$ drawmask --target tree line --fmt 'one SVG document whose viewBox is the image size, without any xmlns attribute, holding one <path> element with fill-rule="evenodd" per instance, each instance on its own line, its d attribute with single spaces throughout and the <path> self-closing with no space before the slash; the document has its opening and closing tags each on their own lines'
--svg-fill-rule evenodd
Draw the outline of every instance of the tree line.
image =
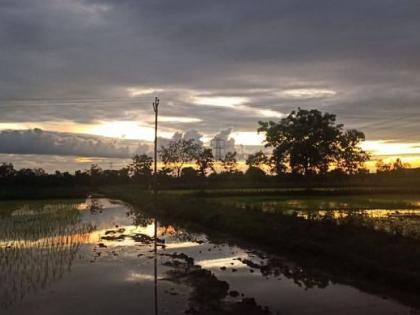
<svg viewBox="0 0 420 315">
<path fill-rule="evenodd" d="M 159 182 L 169 184 L 180 182 L 190 182 L 211 181 L 216 182 L 242 180 L 265 182 L 274 180 L 269 178 L 287 179 L 316 178 L 335 178 L 368 174 L 365 164 L 370 158 L 369 153 L 364 151 L 360 145 L 365 139 L 364 133 L 355 129 L 344 129 L 343 124 L 337 124 L 335 115 L 314 110 L 298 109 L 279 121 L 259 122 L 258 132 L 265 134 L 265 151 L 271 151 L 268 155 L 261 150 L 248 156 L 245 162 L 247 166 L 245 173 L 238 169 L 237 152 L 228 152 L 220 161 L 216 161 L 210 148 L 205 147 L 195 140 L 175 139 L 159 149 L 159 154 L 161 166 L 158 172 Z M 41 168 L 16 170 L 11 163 L 0 164 L 0 184 L 21 184 L 40 183 L 55 184 L 59 183 L 92 185 L 101 184 L 120 184 L 134 182 L 147 186 L 151 184 L 153 158 L 145 154 L 134 155 L 128 166 L 118 170 L 104 170 L 95 164 L 85 171 L 78 170 L 73 174 L 57 171 L 53 174 L 47 174 Z M 381 160 L 376 163 L 377 173 L 395 173 L 410 167 L 398 159 L 392 163 L 386 163 Z"/>
</svg>

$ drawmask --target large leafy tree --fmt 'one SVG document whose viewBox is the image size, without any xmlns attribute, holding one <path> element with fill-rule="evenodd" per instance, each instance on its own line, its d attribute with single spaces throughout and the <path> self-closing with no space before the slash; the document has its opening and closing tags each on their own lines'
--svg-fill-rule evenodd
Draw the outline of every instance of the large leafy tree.
<svg viewBox="0 0 420 315">
<path fill-rule="evenodd" d="M 181 139 L 177 139 L 172 141 L 166 146 L 162 146 L 159 153 L 162 161 L 164 163 L 165 169 L 171 170 L 177 177 L 181 177 L 181 172 L 186 163 L 194 161 L 200 151 L 201 147 L 197 142 L 192 139 L 190 140 Z"/>
<path fill-rule="evenodd" d="M 360 149 L 359 144 L 364 138 L 364 134 L 357 130 L 343 131 L 343 124 L 337 124 L 335 115 L 327 113 L 323 113 L 317 110 L 310 110 L 298 109 L 297 111 L 293 111 L 286 117 L 277 122 L 272 121 L 266 122 L 259 122 L 259 132 L 264 132 L 266 137 L 265 142 L 267 147 L 273 147 L 273 154 L 272 158 L 276 167 L 280 170 L 289 167 L 293 173 L 304 174 L 325 173 L 333 165 L 340 167 L 349 172 L 353 172 L 353 169 L 358 168 L 368 157 L 364 151 Z"/>
<path fill-rule="evenodd" d="M 363 164 L 370 159 L 370 155 L 366 152 L 359 146 L 360 142 L 365 141 L 365 135 L 361 132 L 355 129 L 351 129 L 344 132 L 339 139 L 339 151 L 337 157 L 337 168 L 340 169 L 349 174 L 354 174 L 358 172 L 362 169 Z"/>
</svg>

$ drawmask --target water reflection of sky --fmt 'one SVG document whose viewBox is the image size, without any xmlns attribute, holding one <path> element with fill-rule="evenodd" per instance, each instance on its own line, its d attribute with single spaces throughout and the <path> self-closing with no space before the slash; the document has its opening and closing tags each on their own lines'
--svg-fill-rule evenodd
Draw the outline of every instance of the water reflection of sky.
<svg viewBox="0 0 420 315">
<path fill-rule="evenodd" d="M 153 249 L 154 223 L 140 212 L 135 215 L 125 204 L 100 198 L 92 211 L 90 201 L 83 205 L 78 204 L 79 221 L 60 222 L 61 229 L 50 229 L 51 236 L 39 230 L 40 238 L 26 237 L 31 230 L 20 229 L 22 235 L 15 235 L 18 242 L 10 248 L 0 245 L 1 263 L 0 280 L 6 279 L 5 270 L 16 279 L 7 278 L 9 282 L 0 281 L 1 296 L 11 301 L 7 307 L 3 305 L 1 314 L 99 314 L 134 313 L 153 314 L 154 270 L 154 257 Z M 183 260 L 172 256 L 183 254 L 194 259 L 194 264 L 210 270 L 220 281 L 227 281 L 231 290 L 239 293 L 238 297 L 226 297 L 226 301 L 237 301 L 245 297 L 253 297 L 258 304 L 269 307 L 274 313 L 289 314 L 354 314 L 408 314 L 411 309 L 392 300 L 387 300 L 363 292 L 350 286 L 332 283 L 327 275 L 309 271 L 283 257 L 269 256 L 260 251 L 252 251 L 228 244 L 209 242 L 206 236 L 171 226 L 158 225 L 157 234 L 159 241 L 157 261 L 158 267 L 158 302 L 161 313 L 183 314 L 190 301 L 191 288 L 185 283 L 167 280 L 167 272 L 173 268 L 168 262 Z M 14 281 L 36 282 L 47 277 L 48 281 L 37 287 L 29 285 L 17 288 L 11 286 Z M 133 239 L 135 235 L 144 235 L 142 243 Z M 77 233 L 78 227 L 90 227 L 92 231 L 81 230 Z M 74 233 L 63 234 L 63 226 Z M 33 215 L 32 212 L 21 212 L 20 216 Z M 27 278 L 18 278 L 17 274 L 23 274 Z M 115 236 L 115 238 L 104 239 L 104 236 Z M 44 209 L 54 209 L 53 205 Z M 133 222 L 143 222 L 139 226 Z M 8 217 L 0 220 L 12 220 Z"/>
</svg>

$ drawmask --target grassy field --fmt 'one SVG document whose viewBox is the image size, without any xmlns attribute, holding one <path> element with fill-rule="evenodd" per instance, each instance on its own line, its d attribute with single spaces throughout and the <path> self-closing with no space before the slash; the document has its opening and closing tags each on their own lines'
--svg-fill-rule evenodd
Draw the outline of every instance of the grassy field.
<svg viewBox="0 0 420 315">
<path fill-rule="evenodd" d="M 264 211 L 270 211 L 277 212 L 299 210 L 356 210 L 379 209 L 420 209 L 420 195 L 349 195 L 339 196 L 335 195 L 331 196 L 307 196 L 303 195 L 299 196 L 293 195 L 269 196 L 263 194 L 259 196 L 238 196 L 211 198 L 214 200 L 222 203 L 239 207 L 257 207 Z"/>
<path fill-rule="evenodd" d="M 52 207 L 57 213 L 63 209 L 65 210 L 75 208 L 76 206 L 84 201 L 84 199 L 38 199 L 34 200 L 30 200 L 30 208 L 31 212 L 37 212 L 41 213 L 50 210 Z M 4 200 L 0 202 L 0 217 L 4 217 L 9 216 L 14 212 L 23 212 L 28 209 L 28 201 L 24 200 Z"/>
</svg>

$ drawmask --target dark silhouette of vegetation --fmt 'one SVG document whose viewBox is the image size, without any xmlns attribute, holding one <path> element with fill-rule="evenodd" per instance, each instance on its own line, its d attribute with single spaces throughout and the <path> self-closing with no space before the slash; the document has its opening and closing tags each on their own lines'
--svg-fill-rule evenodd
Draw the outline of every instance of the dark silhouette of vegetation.
<svg viewBox="0 0 420 315">
<path fill-rule="evenodd" d="M 369 159 L 369 155 L 359 147 L 360 142 L 365 139 L 364 134 L 356 130 L 351 130 L 343 131 L 343 124 L 336 124 L 336 116 L 328 113 L 322 113 L 317 110 L 306 110 L 300 109 L 297 111 L 292 111 L 288 116 L 277 123 L 273 121 L 265 122 L 260 122 L 259 132 L 264 132 L 266 137 L 265 141 L 267 146 L 273 148 L 273 159 L 276 165 L 277 173 L 282 170 L 290 168 L 292 173 L 305 175 L 318 174 L 325 174 L 333 165 L 349 174 L 354 174 L 358 169 L 363 167 L 363 163 Z"/>
<path fill-rule="evenodd" d="M 172 141 L 166 146 L 161 146 L 160 152 L 160 157 L 165 166 L 168 171 L 174 173 L 176 177 L 180 177 L 182 169 L 186 163 L 193 161 L 198 155 L 200 150 L 200 146 L 193 140 L 177 139 Z"/>
<path fill-rule="evenodd" d="M 132 159 L 132 163 L 128 167 L 128 173 L 133 182 L 142 183 L 147 186 L 151 184 L 152 176 L 152 169 L 153 159 L 144 153 L 140 155 L 135 155 Z"/>
<path fill-rule="evenodd" d="M 386 163 L 381 159 L 376 162 L 376 169 L 378 173 L 396 172 L 400 172 L 411 167 L 409 163 L 403 163 L 400 158 L 397 158 L 394 162 Z"/>
<path fill-rule="evenodd" d="M 145 154 L 141 154 L 143 155 L 135 155 L 132 159 L 133 161 L 129 166 L 130 175 L 135 176 L 151 176 L 152 174 L 152 169 L 153 159 Z"/>
<path fill-rule="evenodd" d="M 260 150 L 254 154 L 250 154 L 246 160 L 246 166 L 247 164 L 250 168 L 254 167 L 256 168 L 260 168 L 260 169 L 266 166 L 269 166 L 270 164 L 269 158 Z"/>
<path fill-rule="evenodd" d="M 270 168 L 270 172 L 272 172 L 270 163 L 270 159 L 260 150 L 254 154 L 250 154 L 246 160 L 245 162 L 248 167 L 248 168 L 245 174 L 249 177 L 252 178 L 256 179 L 256 180 L 264 178 L 266 174 L 265 170 L 263 169 Z"/>
<path fill-rule="evenodd" d="M 227 152 L 225 156 L 221 161 L 221 164 L 225 173 L 232 174 L 236 172 L 237 172 L 237 161 L 236 157 L 237 153 L 235 152 Z"/>
<path fill-rule="evenodd" d="M 213 157 L 212 150 L 208 148 L 201 148 L 198 153 L 196 157 L 196 166 L 197 164 L 199 174 L 204 177 L 208 175 L 209 173 L 214 171 L 214 166 L 215 162 Z"/>
<path fill-rule="evenodd" d="M 345 174 L 334 169 L 325 174 L 306 175 L 289 173 L 270 175 L 256 167 L 249 167 L 245 173 L 230 168 L 231 172 L 223 171 L 219 173 L 208 171 L 207 176 L 202 176 L 202 173 L 191 166 L 183 167 L 179 177 L 173 176 L 171 170 L 161 169 L 158 174 L 158 181 L 161 189 L 230 189 L 253 188 L 260 190 L 267 188 L 289 189 L 302 188 L 327 188 L 338 189 L 341 194 L 342 189 L 358 191 L 362 188 L 366 188 L 374 190 L 392 190 L 400 192 L 413 192 L 419 190 L 420 184 L 420 169 L 411 168 L 393 169 L 386 171 L 379 169 L 377 173 L 367 173 Z M 0 199 L 9 196 L 24 197 L 29 194 L 33 196 L 43 188 L 59 190 L 65 188 L 74 192 L 75 196 L 79 196 L 79 192 L 85 192 L 101 186 L 134 184 L 140 189 L 146 189 L 150 187 L 152 176 L 146 175 L 135 175 L 130 171 L 130 167 L 114 170 L 102 169 L 94 165 L 89 170 L 79 170 L 74 173 L 55 171 L 57 172 L 49 174 L 41 169 L 15 169 L 11 163 L 2 163 L 0 167 Z"/>
<path fill-rule="evenodd" d="M 370 173 L 363 165 L 370 156 L 360 148 L 360 142 L 364 140 L 364 134 L 356 130 L 344 130 L 343 125 L 336 123 L 335 115 L 314 110 L 306 110 L 298 109 L 279 122 L 260 122 L 259 132 L 265 132 L 266 146 L 272 149 L 272 155 L 260 151 L 250 154 L 246 160 L 248 168 L 244 173 L 238 169 L 237 152 L 228 152 L 221 161 L 215 161 L 211 149 L 204 147 L 195 140 L 177 139 L 170 141 L 166 146 L 162 146 L 159 153 L 162 165 L 158 172 L 158 182 L 161 189 L 194 188 L 200 189 L 253 187 L 257 188 L 278 187 L 292 188 L 297 187 L 311 188 L 318 187 L 394 187 L 412 190 L 420 184 L 420 170 L 411 168 L 399 159 L 389 163 L 378 160 L 376 174 Z M 39 168 L 31 169 L 25 168 L 17 170 L 11 163 L 0 164 L 0 185 L 3 195 L 17 187 L 71 187 L 75 190 L 107 185 L 135 184 L 144 189 L 150 186 L 152 179 L 152 158 L 144 154 L 134 156 L 128 166 L 118 170 L 101 169 L 97 164 L 86 170 L 77 170 L 74 174 L 57 171 L 52 175 Z"/>
</svg>

